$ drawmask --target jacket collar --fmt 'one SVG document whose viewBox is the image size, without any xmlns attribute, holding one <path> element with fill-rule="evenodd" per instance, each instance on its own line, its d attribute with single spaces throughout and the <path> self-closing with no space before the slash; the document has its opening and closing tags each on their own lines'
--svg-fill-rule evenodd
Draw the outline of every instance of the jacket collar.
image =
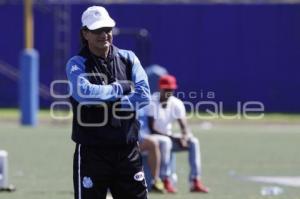
<svg viewBox="0 0 300 199">
<path fill-rule="evenodd" d="M 111 62 L 116 55 L 117 53 L 118 48 L 116 46 L 112 45 L 110 47 L 109 53 L 107 59 L 107 61 Z M 79 54 L 79 55 L 88 59 L 90 58 L 92 54 L 87 46 L 85 46 L 81 48 Z"/>
</svg>

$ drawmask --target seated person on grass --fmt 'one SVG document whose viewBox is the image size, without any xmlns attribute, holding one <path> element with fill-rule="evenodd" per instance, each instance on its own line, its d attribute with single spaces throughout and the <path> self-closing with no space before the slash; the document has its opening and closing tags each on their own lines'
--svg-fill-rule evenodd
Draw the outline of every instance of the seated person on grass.
<svg viewBox="0 0 300 199">
<path fill-rule="evenodd" d="M 209 189 L 205 186 L 203 184 L 201 180 L 201 164 L 200 145 L 198 139 L 189 131 L 187 127 L 186 116 L 186 111 L 183 102 L 179 99 L 173 95 L 174 91 L 177 87 L 176 80 L 174 76 L 169 75 L 165 75 L 160 78 L 159 83 L 160 91 L 152 96 L 151 102 L 146 108 L 146 114 L 148 117 L 148 125 L 150 132 L 154 135 L 158 136 L 163 136 L 171 141 L 172 145 L 171 149 L 173 152 L 182 151 L 188 151 L 190 169 L 189 180 L 191 186 L 189 191 L 193 192 L 208 193 Z M 161 172 L 161 176 L 166 190 L 170 193 L 175 193 L 176 190 L 170 179 L 171 171 L 171 165 L 170 160 L 166 170 Z M 175 136 L 172 131 L 172 123 L 176 121 L 178 122 L 181 130 L 181 135 Z M 172 151 L 168 152 L 165 151 L 160 154 L 166 154 L 170 155 Z M 171 158 L 166 158 L 169 160 Z"/>
</svg>

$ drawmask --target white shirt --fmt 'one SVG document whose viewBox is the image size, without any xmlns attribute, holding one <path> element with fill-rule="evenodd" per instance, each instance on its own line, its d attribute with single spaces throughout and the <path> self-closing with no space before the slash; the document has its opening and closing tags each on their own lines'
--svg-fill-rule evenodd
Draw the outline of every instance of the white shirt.
<svg viewBox="0 0 300 199">
<path fill-rule="evenodd" d="M 166 102 L 167 104 L 165 108 L 162 107 L 162 105 L 159 100 L 160 98 L 159 94 L 154 94 L 150 103 L 147 107 L 146 110 L 146 114 L 154 118 L 154 129 L 160 132 L 169 135 L 173 134 L 172 133 L 172 123 L 178 119 L 183 118 L 185 118 L 186 114 L 186 111 L 183 103 L 181 100 L 174 96 L 169 97 L 168 101 Z"/>
</svg>

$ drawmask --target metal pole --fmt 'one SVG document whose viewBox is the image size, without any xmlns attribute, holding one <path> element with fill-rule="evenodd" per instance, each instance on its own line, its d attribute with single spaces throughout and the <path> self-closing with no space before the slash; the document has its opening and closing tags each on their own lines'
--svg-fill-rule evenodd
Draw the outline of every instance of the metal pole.
<svg viewBox="0 0 300 199">
<path fill-rule="evenodd" d="M 24 29 L 25 35 L 25 48 L 28 49 L 32 49 L 34 45 L 33 40 L 33 31 L 34 27 L 33 20 L 32 3 L 32 0 L 24 0 L 24 13 L 25 27 L 24 25 L 25 31 Z"/>
<path fill-rule="evenodd" d="M 20 59 L 20 80 L 19 84 L 20 90 L 20 98 L 21 120 L 21 124 L 26 125 L 33 126 L 37 124 L 37 116 L 39 108 L 39 80 L 38 76 L 39 66 L 39 56 L 38 52 L 34 49 L 33 24 L 33 19 L 32 0 L 24 0 L 24 17 L 25 49 L 22 51 Z"/>
</svg>

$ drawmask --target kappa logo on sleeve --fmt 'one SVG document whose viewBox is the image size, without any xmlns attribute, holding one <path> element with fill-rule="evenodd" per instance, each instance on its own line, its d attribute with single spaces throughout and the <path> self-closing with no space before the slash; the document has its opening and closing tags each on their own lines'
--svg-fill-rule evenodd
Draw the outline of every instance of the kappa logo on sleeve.
<svg viewBox="0 0 300 199">
<path fill-rule="evenodd" d="M 141 172 L 136 173 L 134 176 L 134 180 L 139 181 L 143 181 L 144 179 L 144 172 L 141 171 Z"/>
<path fill-rule="evenodd" d="M 74 65 L 72 65 L 71 68 L 70 73 L 72 73 L 80 69 L 79 68 L 76 64 Z"/>
</svg>

